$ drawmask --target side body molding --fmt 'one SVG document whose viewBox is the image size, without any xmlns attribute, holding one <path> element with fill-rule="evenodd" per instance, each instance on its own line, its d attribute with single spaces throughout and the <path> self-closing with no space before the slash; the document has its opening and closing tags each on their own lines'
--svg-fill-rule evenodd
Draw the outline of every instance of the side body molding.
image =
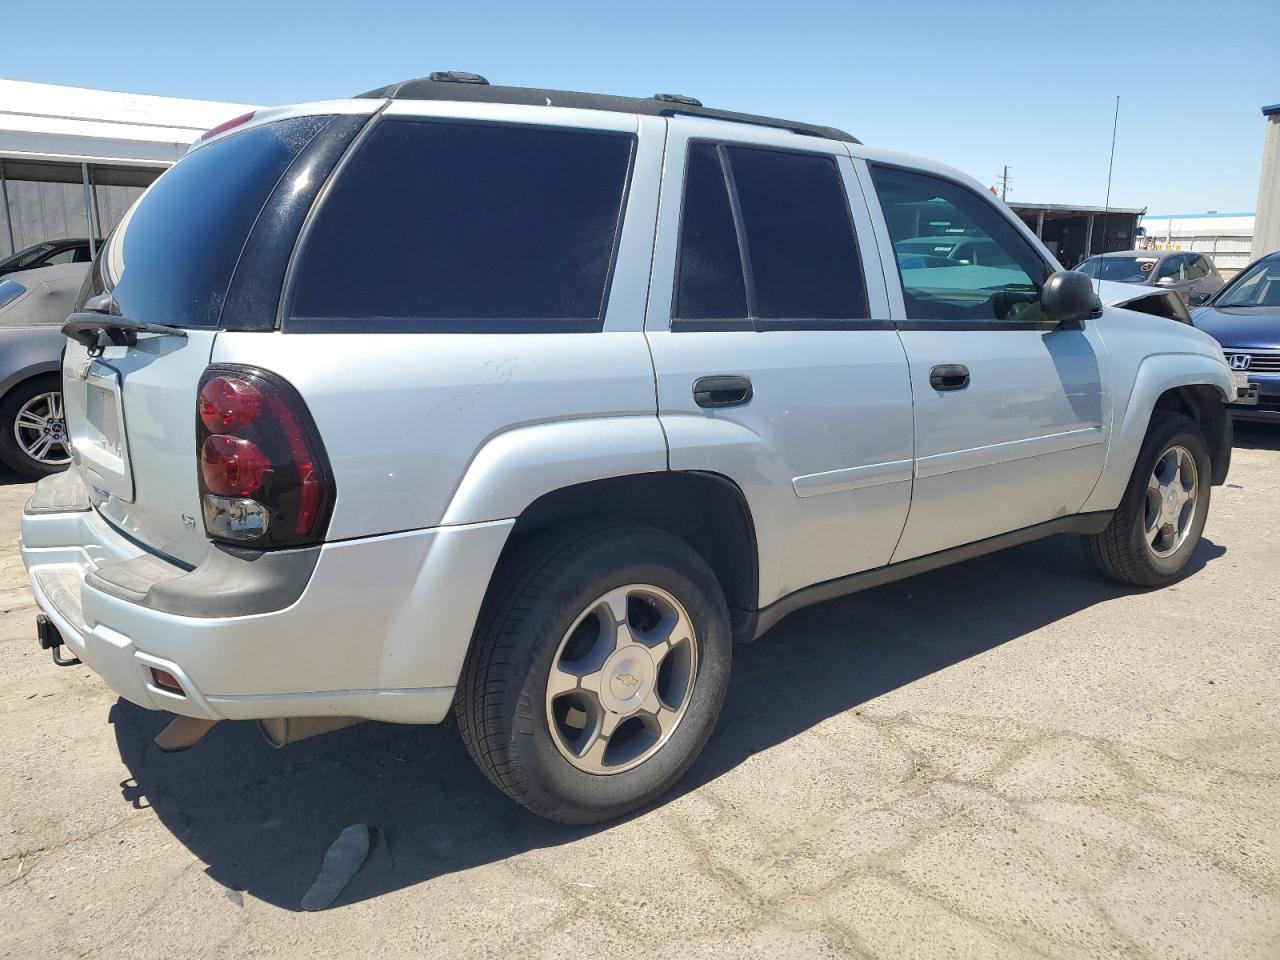
<svg viewBox="0 0 1280 960">
<path fill-rule="evenodd" d="M 547 422 L 519 427 L 493 436 L 479 450 L 466 469 L 441 521 L 445 526 L 515 518 L 539 496 L 576 484 L 639 473 L 667 470 L 667 444 L 657 416 L 651 415 L 617 416 Z"/>
<path fill-rule="evenodd" d="M 1103 472 L 1080 512 L 1112 510 L 1117 507 L 1130 477 L 1156 402 L 1163 392 L 1182 386 L 1206 385 L 1214 387 L 1225 401 L 1235 393 L 1229 371 L 1221 360 L 1207 354 L 1171 352 L 1148 355 L 1142 359 L 1133 375 L 1124 369 L 1116 369 L 1114 413 L 1112 436 Z M 1122 392 L 1130 383 L 1132 387 L 1127 396 Z"/>
</svg>

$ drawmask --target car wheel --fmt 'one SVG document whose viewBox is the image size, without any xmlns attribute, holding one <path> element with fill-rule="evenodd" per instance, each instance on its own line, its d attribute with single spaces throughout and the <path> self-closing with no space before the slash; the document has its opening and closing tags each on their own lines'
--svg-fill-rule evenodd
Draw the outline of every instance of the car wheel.
<svg viewBox="0 0 1280 960">
<path fill-rule="evenodd" d="M 1199 543 L 1209 508 L 1211 469 L 1207 446 L 1197 423 L 1185 415 L 1160 412 L 1155 415 L 1139 455 L 1124 498 L 1107 528 L 1101 533 L 1082 537 L 1086 553 L 1100 572 L 1123 583 L 1149 587 L 1162 586 L 1175 580 L 1183 571 Z"/>
<path fill-rule="evenodd" d="M 67 436 L 60 381 L 56 374 L 34 378 L 13 388 L 0 403 L 0 460 L 20 474 L 33 480 L 64 469 L 71 461 L 69 442 Z"/>
<path fill-rule="evenodd" d="M 722 706 L 730 670 L 731 646 L 728 612 L 719 584 L 705 561 L 683 541 L 658 529 L 622 524 L 591 524 L 536 539 L 503 566 L 477 628 L 457 690 L 456 713 L 467 750 L 494 784 L 536 814 L 562 823 L 585 824 L 615 818 L 660 796 L 678 780 L 706 745 Z"/>
</svg>

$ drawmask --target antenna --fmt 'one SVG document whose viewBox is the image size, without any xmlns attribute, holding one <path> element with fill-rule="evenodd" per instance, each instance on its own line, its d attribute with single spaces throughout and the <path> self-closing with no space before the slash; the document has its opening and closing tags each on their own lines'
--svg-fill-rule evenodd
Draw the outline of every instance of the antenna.
<svg viewBox="0 0 1280 960">
<path fill-rule="evenodd" d="M 1008 170 L 1008 166 L 1004 164 L 1002 174 L 998 175 L 997 178 L 1001 184 L 1000 197 L 1002 201 L 1007 199 L 1007 192 L 1010 180 Z"/>
<path fill-rule="evenodd" d="M 1109 208 L 1116 141 L 1120 100 L 1120 96 L 1117 94 L 1113 122 L 1113 130 L 1108 169 L 1106 192 L 1103 219 L 1103 253 L 1105 253 L 1107 230 L 1109 218 Z M 1100 298 L 1102 270 L 1099 266 L 1096 289 Z M 1087 249 L 1085 253 L 1087 259 L 1091 253 Z"/>
</svg>

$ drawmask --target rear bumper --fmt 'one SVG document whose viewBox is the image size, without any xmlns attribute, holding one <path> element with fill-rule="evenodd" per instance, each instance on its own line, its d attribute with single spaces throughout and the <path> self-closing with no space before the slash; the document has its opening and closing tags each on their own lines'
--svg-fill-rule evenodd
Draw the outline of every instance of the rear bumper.
<svg viewBox="0 0 1280 960">
<path fill-rule="evenodd" d="M 23 514 L 21 552 L 38 606 L 57 627 L 68 647 L 119 695 L 141 706 L 210 720 L 339 715 L 400 722 L 433 723 L 446 715 L 485 590 L 513 521 L 445 527 L 326 544 L 284 562 L 214 550 L 193 572 L 151 555 L 120 534 L 75 494 L 75 471 L 42 480 Z M 152 684 L 151 667 L 172 673 L 184 690 L 180 696 Z"/>
</svg>

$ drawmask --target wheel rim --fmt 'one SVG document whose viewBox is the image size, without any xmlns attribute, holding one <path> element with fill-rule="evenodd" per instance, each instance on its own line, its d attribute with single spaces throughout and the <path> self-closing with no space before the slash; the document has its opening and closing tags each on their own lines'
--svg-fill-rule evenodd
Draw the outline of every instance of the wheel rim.
<svg viewBox="0 0 1280 960">
<path fill-rule="evenodd" d="M 20 407 L 14 421 L 14 434 L 20 448 L 27 457 L 41 464 L 53 466 L 68 464 L 71 458 L 66 433 L 66 428 L 61 395 L 57 390 L 34 396 Z"/>
<path fill-rule="evenodd" d="M 1167 558 L 1176 552 L 1186 541 L 1190 534 L 1198 500 L 1198 467 L 1189 450 L 1181 445 L 1175 445 L 1166 450 L 1157 461 L 1148 483 L 1144 522 L 1144 532 L 1147 544 L 1156 557 Z"/>
<path fill-rule="evenodd" d="M 697 643 L 691 619 L 678 599 L 657 586 L 633 583 L 607 592 L 588 605 L 565 634 L 552 661 L 546 688 L 546 714 L 553 741 L 564 758 L 581 771 L 597 775 L 609 775 L 631 769 L 649 759 L 668 741 L 686 714 L 697 671 Z"/>
</svg>

